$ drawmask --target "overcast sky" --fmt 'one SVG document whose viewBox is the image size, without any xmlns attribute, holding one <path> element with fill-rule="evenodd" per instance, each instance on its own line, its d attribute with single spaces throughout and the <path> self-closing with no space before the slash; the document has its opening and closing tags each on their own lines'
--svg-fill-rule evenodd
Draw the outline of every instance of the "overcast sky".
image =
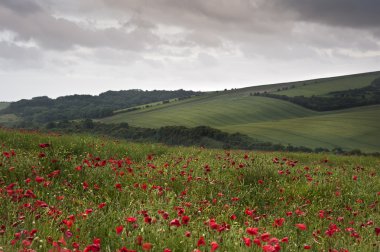
<svg viewBox="0 0 380 252">
<path fill-rule="evenodd" d="M 0 101 L 10 101 L 44 95 L 55 97 L 70 94 L 97 94 L 109 90 L 141 89 L 146 90 L 160 89 L 215 90 L 289 81 L 380 70 L 380 0 L 374 0 L 86 0 L 0 0 Z"/>
</svg>

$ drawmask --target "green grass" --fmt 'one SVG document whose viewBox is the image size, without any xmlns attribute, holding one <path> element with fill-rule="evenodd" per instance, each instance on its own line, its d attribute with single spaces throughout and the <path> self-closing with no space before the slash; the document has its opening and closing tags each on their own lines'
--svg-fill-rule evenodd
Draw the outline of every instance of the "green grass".
<svg viewBox="0 0 380 252">
<path fill-rule="evenodd" d="M 372 81 L 380 76 L 380 72 L 375 72 L 371 73 L 368 73 L 356 75 L 343 76 L 339 77 L 313 80 L 295 83 L 295 88 L 291 88 L 286 90 L 274 93 L 278 94 L 290 96 L 298 96 L 302 95 L 308 97 L 315 95 L 324 95 L 336 91 L 341 91 L 351 89 L 361 88 L 370 85 Z"/>
<path fill-rule="evenodd" d="M 11 114 L 3 114 L 5 115 L 0 115 L 0 124 L 6 125 L 10 125 L 14 123 L 19 121 L 21 119 L 16 116 L 17 115 Z"/>
<path fill-rule="evenodd" d="M 275 93 L 290 95 L 323 95 L 329 92 L 348 89 L 358 88 L 369 85 L 373 79 L 380 76 L 380 71 L 362 74 L 322 79 L 245 88 L 211 93 L 186 100 L 152 107 L 126 113 L 119 113 L 111 117 L 99 120 L 105 123 L 116 123 L 127 122 L 131 125 L 143 127 L 157 127 L 173 125 L 179 125 L 191 127 L 202 125 L 214 127 L 231 133 L 240 132 L 260 140 L 299 146 L 331 148 L 340 147 L 347 150 L 358 149 L 367 152 L 380 152 L 380 146 L 377 142 L 380 137 L 380 126 L 377 122 L 380 112 L 380 106 L 364 107 L 339 111 L 325 112 L 316 112 L 285 101 L 265 97 L 251 96 L 254 92 L 274 92 L 279 88 L 296 86 L 290 89 Z"/>
<path fill-rule="evenodd" d="M 10 103 L 8 102 L 0 102 L 0 110 L 1 110 L 9 106 Z"/>
<path fill-rule="evenodd" d="M 188 126 L 207 125 L 213 127 L 219 127 L 229 125 L 258 122 L 271 121 L 309 116 L 315 114 L 315 112 L 287 102 L 264 97 L 225 95 L 220 95 L 216 96 L 208 96 L 179 103 L 166 104 L 166 106 L 157 106 L 153 108 L 140 110 L 116 115 L 109 118 L 105 118 L 100 121 L 110 123 L 127 122 L 134 126 L 151 127 L 158 127 L 170 125 L 183 125 Z"/>
<path fill-rule="evenodd" d="M 167 248 L 174 252 L 194 251 L 201 236 L 206 243 L 198 248 L 202 251 L 211 251 L 211 242 L 218 245 L 217 251 L 263 251 L 262 245 L 269 245 L 262 235 L 273 237 L 271 245 L 281 246 L 281 251 L 303 251 L 305 245 L 310 245 L 313 251 L 323 251 L 347 249 L 351 251 L 380 251 L 380 242 L 375 230 L 380 224 L 379 204 L 380 190 L 379 170 L 380 158 L 297 153 L 228 151 L 199 148 L 168 147 L 162 145 L 140 144 L 79 135 L 66 135 L 60 136 L 0 129 L 0 251 L 61 251 L 78 246 L 81 251 L 99 251 L 87 246 L 100 246 L 101 251 L 113 252 L 125 247 L 131 250 L 143 251 L 143 246 L 151 246 L 150 251 L 163 251 Z M 246 230 L 249 226 L 258 228 L 258 235 L 249 235 Z M 336 232 L 329 237 L 326 232 L 333 223 L 337 225 Z M 243 237 L 251 239 L 251 247 L 244 245 Z M 307 227 L 303 232 L 296 227 L 299 222 Z M 136 217 L 136 223 L 127 223 L 127 217 Z M 260 247 L 252 242 L 255 237 L 262 241 Z M 183 215 L 191 218 L 187 224 L 182 222 Z M 283 223 L 276 227 L 274 222 L 283 217 Z M 39 143 L 50 143 L 48 148 L 40 148 Z M 178 226 L 169 225 L 175 219 L 179 220 Z M 289 242 L 279 242 L 286 237 Z M 99 239 L 100 245 L 94 242 L 95 238 Z M 190 237 L 184 235 L 189 231 Z M 120 233 L 115 232 L 118 226 Z M 36 233 L 30 234 L 33 229 Z"/>
<path fill-rule="evenodd" d="M 310 148 L 323 147 L 331 149 L 337 147 L 341 147 L 350 150 L 355 149 L 359 149 L 365 152 L 380 152 L 380 132 L 379 128 L 380 106 L 363 107 L 321 114 L 303 118 L 290 119 L 268 122 L 243 124 L 239 125 L 220 127 L 220 129 L 229 132 L 237 131 L 250 136 L 264 141 L 310 147 Z"/>
</svg>

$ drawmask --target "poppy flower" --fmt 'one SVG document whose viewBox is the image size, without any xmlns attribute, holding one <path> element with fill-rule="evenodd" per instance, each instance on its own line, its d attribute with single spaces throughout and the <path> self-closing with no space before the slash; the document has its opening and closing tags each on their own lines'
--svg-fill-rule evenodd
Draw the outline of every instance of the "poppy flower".
<svg viewBox="0 0 380 252">
<path fill-rule="evenodd" d="M 250 235 L 254 236 L 258 234 L 258 228 L 250 227 L 249 226 L 246 230 L 246 233 Z"/>
<path fill-rule="evenodd" d="M 40 143 L 39 146 L 41 148 L 46 148 L 50 146 L 50 144 L 48 143 Z"/>
<path fill-rule="evenodd" d="M 243 240 L 246 246 L 249 247 L 251 246 L 251 239 L 248 237 L 243 237 Z"/>
<path fill-rule="evenodd" d="M 281 227 L 285 221 L 285 219 L 283 218 L 278 218 L 280 219 L 275 219 L 274 223 L 273 224 L 274 227 Z"/>
<path fill-rule="evenodd" d="M 123 226 L 121 225 L 119 226 L 117 226 L 116 229 L 116 233 L 119 235 L 123 230 Z"/>
<path fill-rule="evenodd" d="M 130 223 L 134 223 L 138 220 L 134 217 L 128 217 L 127 216 L 126 221 Z"/>
<path fill-rule="evenodd" d="M 300 224 L 295 224 L 295 225 L 298 229 L 303 231 L 307 229 L 307 228 L 306 224 L 298 223 Z"/>
<path fill-rule="evenodd" d="M 206 239 L 202 236 L 201 236 L 198 241 L 197 243 L 197 247 L 204 246 L 206 245 L 205 240 Z"/>
<path fill-rule="evenodd" d="M 268 233 L 264 233 L 260 235 L 262 236 L 260 237 L 262 241 L 267 242 L 268 242 L 270 238 L 270 234 Z"/>
<path fill-rule="evenodd" d="M 290 242 L 289 241 L 289 238 L 287 237 L 285 237 L 281 239 L 281 242 L 286 243 Z"/>
<path fill-rule="evenodd" d="M 153 247 L 151 243 L 143 243 L 142 245 L 142 249 L 145 251 L 150 251 L 152 248 Z"/>
<path fill-rule="evenodd" d="M 178 227 L 181 226 L 181 225 L 178 219 L 174 219 L 170 222 L 170 226 L 174 226 Z"/>
<path fill-rule="evenodd" d="M 103 202 L 99 204 L 98 207 L 100 209 L 104 208 L 106 205 L 106 204 L 107 203 Z"/>
<path fill-rule="evenodd" d="M 211 242 L 210 246 L 211 244 L 211 252 L 213 252 L 218 249 L 219 246 L 217 242 L 213 241 L 214 242 Z"/>
<path fill-rule="evenodd" d="M 274 246 L 270 245 L 266 244 L 268 245 L 264 245 L 262 248 L 264 252 L 275 252 L 276 250 Z"/>
<path fill-rule="evenodd" d="M 182 217 L 182 224 L 187 225 L 189 223 L 190 219 L 190 217 L 185 215 L 183 216 Z"/>
</svg>

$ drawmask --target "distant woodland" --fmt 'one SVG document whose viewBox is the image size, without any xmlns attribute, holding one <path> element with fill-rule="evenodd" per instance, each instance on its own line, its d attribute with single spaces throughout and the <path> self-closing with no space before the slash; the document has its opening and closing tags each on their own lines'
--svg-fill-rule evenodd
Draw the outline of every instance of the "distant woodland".
<svg viewBox="0 0 380 252">
<path fill-rule="evenodd" d="M 162 101 L 167 102 L 172 99 L 180 99 L 189 98 L 192 96 L 201 94 L 199 92 L 180 90 L 173 91 L 163 91 L 159 90 L 149 91 L 138 90 L 116 91 L 108 91 L 97 96 L 85 95 L 78 95 L 64 96 L 53 99 L 45 96 L 26 99 L 11 103 L 7 108 L 0 111 L 1 114 L 14 114 L 20 117 L 25 121 L 37 123 L 44 123 L 61 120 L 68 120 L 92 118 L 99 118 L 111 116 L 115 110 Z"/>
</svg>

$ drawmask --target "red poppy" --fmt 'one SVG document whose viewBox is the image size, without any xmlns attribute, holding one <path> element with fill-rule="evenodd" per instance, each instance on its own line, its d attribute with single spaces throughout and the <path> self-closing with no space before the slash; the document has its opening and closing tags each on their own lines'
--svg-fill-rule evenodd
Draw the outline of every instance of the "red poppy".
<svg viewBox="0 0 380 252">
<path fill-rule="evenodd" d="M 170 226 L 174 226 L 178 227 L 181 226 L 181 225 L 178 219 L 174 219 L 170 222 Z"/>
<path fill-rule="evenodd" d="M 183 225 L 187 225 L 189 223 L 190 219 L 190 217 L 185 215 L 183 216 L 182 217 L 182 223 Z"/>
<path fill-rule="evenodd" d="M 138 220 L 134 217 L 128 217 L 127 216 L 126 221 L 130 223 L 134 223 Z"/>
<path fill-rule="evenodd" d="M 258 234 L 258 229 L 259 228 L 249 227 L 246 229 L 246 233 L 253 236 Z"/>
<path fill-rule="evenodd" d="M 306 224 L 298 223 L 300 224 L 295 224 L 295 225 L 299 230 L 303 230 L 303 231 L 307 229 L 307 228 Z"/>
<path fill-rule="evenodd" d="M 152 248 L 153 247 L 151 243 L 143 243 L 142 245 L 142 249 L 145 251 L 150 251 Z"/>
<path fill-rule="evenodd" d="M 285 221 L 285 219 L 283 218 L 278 218 L 280 219 L 275 219 L 274 223 L 273 224 L 274 227 L 281 227 Z"/>
<path fill-rule="evenodd" d="M 214 242 L 211 242 L 210 246 L 211 244 L 211 252 L 213 252 L 218 249 L 219 246 L 217 242 L 213 241 Z"/>
<path fill-rule="evenodd" d="M 106 204 L 107 203 L 103 202 L 99 204 L 98 207 L 100 209 L 104 208 L 106 205 Z"/>
<path fill-rule="evenodd" d="M 304 245 L 304 249 L 306 250 L 310 250 L 311 248 L 311 246 L 309 245 Z"/>
<path fill-rule="evenodd" d="M 375 233 L 377 237 L 378 236 L 380 235 L 380 227 L 376 227 L 375 229 Z"/>
<path fill-rule="evenodd" d="M 274 246 L 270 245 L 264 245 L 262 248 L 264 252 L 275 252 L 276 250 Z"/>
<path fill-rule="evenodd" d="M 270 238 L 270 234 L 268 233 L 264 233 L 260 235 L 262 236 L 260 237 L 262 241 L 267 242 L 268 242 Z"/>
<path fill-rule="evenodd" d="M 251 246 L 251 239 L 248 237 L 243 237 L 243 240 L 246 246 L 249 247 Z"/>
<path fill-rule="evenodd" d="M 48 143 L 43 143 L 39 144 L 39 147 L 42 148 L 46 148 L 50 146 L 50 144 Z"/>
<path fill-rule="evenodd" d="M 123 230 L 123 226 L 121 225 L 119 226 L 117 226 L 116 229 L 116 233 L 119 235 Z"/>
<path fill-rule="evenodd" d="M 206 244 L 205 242 L 205 238 L 202 236 L 201 236 L 198 241 L 197 244 L 198 247 L 203 246 L 207 245 Z"/>
</svg>

